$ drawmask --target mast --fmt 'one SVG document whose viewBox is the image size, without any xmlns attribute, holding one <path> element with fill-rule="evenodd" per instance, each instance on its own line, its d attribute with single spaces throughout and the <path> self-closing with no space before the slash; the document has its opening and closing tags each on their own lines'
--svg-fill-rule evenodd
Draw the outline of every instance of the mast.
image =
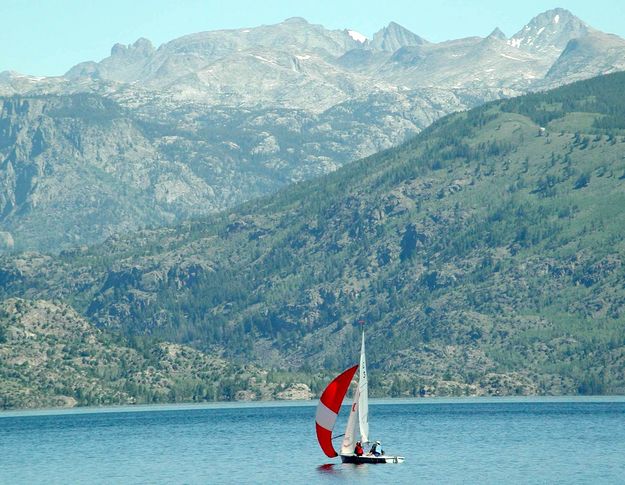
<svg viewBox="0 0 625 485">
<path fill-rule="evenodd" d="M 358 410 L 361 439 L 363 443 L 369 441 L 368 404 L 368 378 L 366 364 L 365 349 L 364 326 L 364 321 L 361 320 L 362 335 L 359 374 L 359 382 L 358 387 L 359 393 Z"/>
</svg>

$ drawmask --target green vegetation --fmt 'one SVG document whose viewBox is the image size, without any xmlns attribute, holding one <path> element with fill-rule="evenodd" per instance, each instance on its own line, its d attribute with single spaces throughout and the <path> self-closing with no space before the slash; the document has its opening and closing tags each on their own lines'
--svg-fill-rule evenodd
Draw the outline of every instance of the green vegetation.
<svg viewBox="0 0 625 485">
<path fill-rule="evenodd" d="M 619 73 L 566 86 L 557 90 L 489 104 L 439 120 L 408 143 L 344 167 L 332 175 L 298 185 L 214 217 L 168 229 L 155 229 L 113 238 L 103 245 L 64 253 L 59 257 L 26 255 L 3 259 L 0 269 L 3 294 L 65 300 L 93 324 L 127 337 L 142 336 L 185 344 L 205 352 L 217 352 L 233 365 L 253 363 L 285 382 L 304 382 L 316 392 L 327 374 L 353 363 L 358 351 L 357 330 L 352 323 L 366 319 L 373 395 L 625 393 L 625 243 L 622 237 L 625 226 L 625 137 L 623 133 L 625 73 Z"/>
<path fill-rule="evenodd" d="M 298 374 L 267 373 L 252 365 L 236 366 L 229 364 L 222 358 L 199 352 L 187 346 L 156 341 L 143 337 L 134 337 L 124 340 L 94 328 L 67 306 L 53 302 L 10 299 L 2 303 L 0 318 L 0 333 L 4 338 L 0 343 L 0 409 L 34 407 L 157 403 L 166 402 L 196 402 L 222 400 L 288 398 L 289 389 L 296 385 L 304 388 L 299 397 L 309 397 L 306 381 L 318 388 L 323 377 Z"/>
</svg>

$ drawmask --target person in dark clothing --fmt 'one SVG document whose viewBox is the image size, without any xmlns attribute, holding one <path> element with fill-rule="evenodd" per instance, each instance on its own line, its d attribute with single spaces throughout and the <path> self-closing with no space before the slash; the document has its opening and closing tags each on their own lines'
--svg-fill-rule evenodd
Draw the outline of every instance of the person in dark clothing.
<svg viewBox="0 0 625 485">
<path fill-rule="evenodd" d="M 368 454 L 370 455 L 377 456 L 375 457 L 380 456 L 380 451 L 379 453 L 378 448 L 381 444 L 380 441 L 376 441 L 372 446 Z"/>
<path fill-rule="evenodd" d="M 361 456 L 364 454 L 364 450 L 362 446 L 360 441 L 357 441 L 356 444 L 354 452 L 356 456 Z"/>
</svg>

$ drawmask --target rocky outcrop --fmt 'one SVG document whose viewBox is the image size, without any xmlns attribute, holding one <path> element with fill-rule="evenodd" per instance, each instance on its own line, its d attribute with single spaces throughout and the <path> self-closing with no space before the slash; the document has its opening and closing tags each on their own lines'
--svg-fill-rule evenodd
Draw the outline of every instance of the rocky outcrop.
<svg viewBox="0 0 625 485">
<path fill-rule="evenodd" d="M 313 399 L 314 395 L 311 391 L 308 385 L 303 383 L 294 383 L 287 388 L 281 391 L 276 394 L 276 398 L 279 400 L 308 400 Z"/>
<path fill-rule="evenodd" d="M 3 231 L 1 232 L 0 233 L 0 251 L 9 251 L 13 250 L 14 246 L 14 241 L 12 236 L 10 232 Z"/>
</svg>

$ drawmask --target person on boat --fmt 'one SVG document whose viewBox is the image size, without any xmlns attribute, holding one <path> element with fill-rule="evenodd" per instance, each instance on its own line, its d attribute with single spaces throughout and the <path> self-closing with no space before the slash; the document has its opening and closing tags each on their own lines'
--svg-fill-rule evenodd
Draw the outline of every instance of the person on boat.
<svg viewBox="0 0 625 485">
<path fill-rule="evenodd" d="M 380 441 L 376 441 L 372 446 L 368 454 L 370 455 L 377 456 L 375 457 L 380 456 L 380 452 L 378 451 L 378 447 L 382 445 L 381 444 Z"/>
<path fill-rule="evenodd" d="M 354 453 L 357 456 L 361 456 L 364 454 L 364 450 L 360 441 L 357 441 L 355 446 Z"/>
</svg>

